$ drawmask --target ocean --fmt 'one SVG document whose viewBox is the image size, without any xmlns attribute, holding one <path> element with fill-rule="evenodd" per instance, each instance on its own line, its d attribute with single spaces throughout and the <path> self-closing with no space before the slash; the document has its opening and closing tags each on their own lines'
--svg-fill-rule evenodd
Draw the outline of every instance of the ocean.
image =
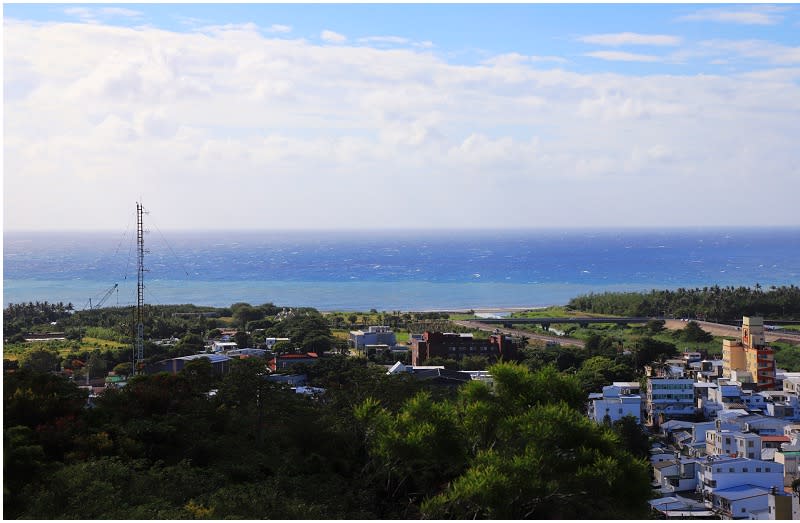
<svg viewBox="0 0 800 523">
<path fill-rule="evenodd" d="M 280 306 L 309 306 L 324 310 L 364 311 L 369 309 L 410 311 L 521 308 L 565 304 L 574 296 L 594 292 L 759 284 L 765 288 L 800 283 L 800 228 L 738 229 L 516 230 L 494 231 L 339 231 L 188 232 L 152 231 L 145 235 L 145 302 L 152 304 L 190 303 L 223 307 L 238 302 L 257 304 L 272 302 Z M 104 306 L 124 306 L 136 303 L 136 256 L 134 232 L 5 232 L 3 246 L 3 299 L 5 304 L 31 301 L 72 302 L 77 309 L 87 308 L 90 297 L 95 306 L 114 284 L 120 285 L 105 301 Z"/>
</svg>

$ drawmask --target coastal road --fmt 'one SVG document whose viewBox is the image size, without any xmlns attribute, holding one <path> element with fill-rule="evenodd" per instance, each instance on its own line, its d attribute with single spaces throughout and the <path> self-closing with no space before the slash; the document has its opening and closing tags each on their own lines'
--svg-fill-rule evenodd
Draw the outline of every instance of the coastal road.
<svg viewBox="0 0 800 523">
<path fill-rule="evenodd" d="M 585 346 L 584 341 L 566 337 L 552 336 L 540 334 L 529 331 L 505 328 L 498 325 L 490 325 L 484 324 L 478 321 L 472 321 L 460 320 L 452 322 L 458 325 L 474 330 L 480 330 L 490 332 L 497 330 L 503 334 L 515 336 L 524 336 L 531 340 L 549 341 L 557 343 L 563 346 L 573 346 L 581 348 Z"/>
<path fill-rule="evenodd" d="M 710 333 L 715 336 L 722 336 L 740 338 L 742 333 L 735 326 L 695 320 L 700 325 L 702 329 Z M 780 340 L 784 340 L 794 344 L 800 344 L 800 333 L 796 334 L 792 333 L 770 331 L 765 329 L 765 338 L 767 342 L 772 342 Z M 687 323 L 680 320 L 665 320 L 665 328 L 672 330 L 683 329 Z"/>
</svg>

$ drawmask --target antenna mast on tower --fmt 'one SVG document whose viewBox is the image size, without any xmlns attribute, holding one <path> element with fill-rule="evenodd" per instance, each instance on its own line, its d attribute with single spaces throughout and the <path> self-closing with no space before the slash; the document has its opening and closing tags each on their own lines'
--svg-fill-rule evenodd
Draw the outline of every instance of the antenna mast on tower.
<svg viewBox="0 0 800 523">
<path fill-rule="evenodd" d="M 136 373 L 140 372 L 139 366 L 141 365 L 144 359 L 144 252 L 143 205 L 137 201 L 137 302 L 135 314 L 135 337 L 133 359 L 133 372 Z"/>
</svg>

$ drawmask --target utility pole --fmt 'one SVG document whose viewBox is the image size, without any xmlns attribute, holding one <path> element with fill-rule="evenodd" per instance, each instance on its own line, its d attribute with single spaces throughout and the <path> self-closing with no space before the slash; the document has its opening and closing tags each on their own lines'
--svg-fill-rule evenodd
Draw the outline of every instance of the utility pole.
<svg viewBox="0 0 800 523">
<path fill-rule="evenodd" d="M 139 366 L 141 365 L 144 359 L 144 329 L 143 325 L 144 321 L 144 249 L 143 206 L 137 201 L 137 303 L 135 313 L 135 338 L 133 356 L 133 367 L 132 372 L 135 374 L 140 372 Z"/>
</svg>

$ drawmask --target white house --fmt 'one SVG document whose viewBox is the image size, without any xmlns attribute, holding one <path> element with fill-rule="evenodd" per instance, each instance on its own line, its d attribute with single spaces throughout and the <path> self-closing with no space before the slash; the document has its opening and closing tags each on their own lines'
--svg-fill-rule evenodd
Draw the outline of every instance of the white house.
<svg viewBox="0 0 800 523">
<path fill-rule="evenodd" d="M 775 487 L 779 489 L 783 489 L 783 465 L 777 463 L 766 461 L 743 458 L 733 458 L 708 456 L 699 468 L 698 489 L 702 492 L 704 499 L 710 500 L 713 493 L 718 490 L 722 490 L 743 485 L 750 485 L 768 489 Z"/>
<path fill-rule="evenodd" d="M 238 345 L 234 342 L 220 341 L 214 341 L 212 345 L 212 352 L 216 353 L 220 352 L 224 352 L 230 350 L 237 349 Z"/>
<path fill-rule="evenodd" d="M 706 454 L 713 456 L 729 456 L 744 457 L 752 459 L 759 459 L 761 456 L 762 445 L 760 435 L 753 433 L 746 433 L 724 429 L 712 429 L 706 431 Z"/>
</svg>

